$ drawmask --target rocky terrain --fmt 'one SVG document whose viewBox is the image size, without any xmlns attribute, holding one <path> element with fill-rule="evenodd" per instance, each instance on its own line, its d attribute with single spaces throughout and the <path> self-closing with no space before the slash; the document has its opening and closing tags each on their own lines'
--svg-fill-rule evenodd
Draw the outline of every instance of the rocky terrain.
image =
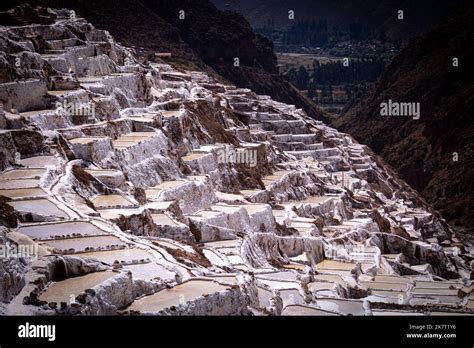
<svg viewBox="0 0 474 348">
<path fill-rule="evenodd" d="M 235 11 L 243 14 L 255 30 L 263 29 L 271 23 L 275 30 L 286 32 L 297 22 L 306 20 L 325 21 L 331 34 L 341 31 L 349 32 L 352 25 L 360 28 L 356 39 L 365 39 L 380 38 L 382 34 L 387 40 L 405 41 L 414 36 L 421 34 L 436 24 L 441 18 L 458 4 L 461 0 L 421 0 L 417 1 L 401 0 L 384 1 L 370 0 L 337 1 L 331 0 L 301 0 L 296 2 L 289 0 L 211 0 L 219 9 Z M 404 21 L 399 21 L 396 15 L 399 9 L 404 10 Z M 288 21 L 287 13 L 291 9 L 295 14 L 295 21 Z"/>
<path fill-rule="evenodd" d="M 277 62 L 271 41 L 254 33 L 250 25 L 242 15 L 228 11 L 220 11 L 208 0 L 98 0 L 93 3 L 87 0 L 48 0 L 48 6 L 58 8 L 69 8 L 92 23 L 97 28 L 107 30 L 120 42 L 135 49 L 137 56 L 151 57 L 156 53 L 171 53 L 167 61 L 187 70 L 198 70 L 203 71 L 225 83 L 231 83 L 244 88 L 251 88 L 257 93 L 269 95 L 279 101 L 292 104 L 304 109 L 309 116 L 325 121 L 327 116 L 313 102 L 303 95 L 284 78 L 278 74 Z M 4 0 L 0 5 L 0 9 L 7 10 L 11 7 L 24 3 L 24 0 Z M 30 4 L 45 5 L 42 0 L 30 0 Z M 239 66 L 234 66 L 235 58 L 239 58 Z"/>
<path fill-rule="evenodd" d="M 408 46 L 399 53 L 388 66 L 373 89 L 348 109 L 334 124 L 339 129 L 350 133 L 358 140 L 368 145 L 396 169 L 398 173 L 430 203 L 434 205 L 451 224 L 463 232 L 464 237 L 472 241 L 474 221 L 472 191 L 474 159 L 472 110 L 474 110 L 474 82 L 470 69 L 469 63 L 474 57 L 471 41 L 474 34 L 474 26 L 472 20 L 474 13 L 474 7 L 471 2 L 467 2 L 438 26 L 427 34 L 410 42 Z M 394 117 L 388 118 L 380 116 L 380 104 L 390 100 L 404 102 L 420 102 L 420 119 Z M 460 63 L 455 66 L 454 57 Z"/>
<path fill-rule="evenodd" d="M 350 136 L 307 116 L 303 110 L 249 90 L 221 83 L 202 71 L 180 71 L 163 62 L 139 61 L 133 50 L 117 43 L 107 31 L 99 30 L 70 10 L 42 10 L 39 16 L 15 14 L 22 25 L 0 27 L 0 102 L 0 197 L 2 256 L 0 270 L 0 310 L 2 314 L 57 315 L 95 315 L 102 314 L 149 315 L 376 315 L 399 314 L 438 315 L 454 313 L 474 314 L 472 245 L 462 244 L 445 220 L 373 153 Z"/>
</svg>

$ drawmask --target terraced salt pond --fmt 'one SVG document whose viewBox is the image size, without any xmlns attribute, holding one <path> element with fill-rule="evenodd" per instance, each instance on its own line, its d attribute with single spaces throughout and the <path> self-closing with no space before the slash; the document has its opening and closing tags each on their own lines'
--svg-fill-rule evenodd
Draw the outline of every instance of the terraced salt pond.
<svg viewBox="0 0 474 348">
<path fill-rule="evenodd" d="M 40 294 L 39 299 L 48 303 L 53 302 L 59 303 L 64 302 L 68 303 L 78 295 L 86 290 L 94 287 L 118 274 L 112 271 L 105 271 L 103 272 L 96 272 L 87 274 L 87 275 L 70 278 L 60 281 L 51 283 L 48 287 L 46 291 Z"/>
<path fill-rule="evenodd" d="M 316 292 L 320 290 L 329 290 L 333 288 L 335 284 L 336 283 L 324 282 L 312 282 L 308 284 L 308 289 L 312 292 Z"/>
<path fill-rule="evenodd" d="M 261 279 L 273 280 L 278 281 L 278 280 L 287 281 L 296 281 L 296 273 L 291 271 L 281 271 L 281 272 L 261 273 L 255 274 L 256 278 Z"/>
<path fill-rule="evenodd" d="M 395 299 L 401 298 L 405 299 L 407 296 L 405 292 L 404 291 L 400 291 L 382 290 L 373 290 L 371 291 L 372 295 L 382 297 L 397 298 Z"/>
<path fill-rule="evenodd" d="M 241 243 L 242 242 L 238 239 L 232 239 L 230 240 L 224 240 L 220 241 L 208 242 L 204 243 L 205 248 L 206 247 L 221 248 L 225 248 L 230 247 L 228 248 L 239 247 Z"/>
<path fill-rule="evenodd" d="M 100 209 L 99 214 L 100 212 L 100 216 L 104 218 L 104 219 L 113 220 L 120 218 L 120 216 L 129 217 L 133 215 L 138 215 L 142 213 L 143 209 L 139 208 L 118 208 L 114 209 Z"/>
<path fill-rule="evenodd" d="M 152 217 L 153 221 L 156 225 L 163 226 L 178 226 L 177 222 L 176 222 L 169 217 L 165 214 L 152 214 Z"/>
<path fill-rule="evenodd" d="M 166 181 L 160 184 L 145 190 L 146 195 L 147 199 L 151 200 L 160 198 L 161 193 L 165 190 L 170 189 L 176 188 L 187 183 L 189 183 L 189 181 L 179 180 L 175 180 L 171 181 Z"/>
<path fill-rule="evenodd" d="M 88 136 L 86 137 L 82 137 L 70 139 L 69 141 L 71 144 L 75 144 L 84 145 L 91 144 L 100 140 L 106 140 L 110 139 L 108 137 L 94 136 Z"/>
<path fill-rule="evenodd" d="M 353 270 L 356 266 L 356 264 L 348 262 L 337 261 L 333 260 L 323 260 L 323 261 L 317 264 L 317 269 L 320 270 L 324 271 L 328 270 L 333 271 L 349 271 Z"/>
<path fill-rule="evenodd" d="M 412 281 L 410 278 L 406 277 L 395 276 L 383 275 L 376 275 L 373 279 L 377 282 L 396 283 L 400 283 L 407 284 L 411 282 Z"/>
<path fill-rule="evenodd" d="M 304 299 L 297 289 L 287 289 L 285 290 L 280 290 L 280 295 L 282 299 L 283 303 L 283 306 L 297 304 L 302 304 L 304 303 Z"/>
<path fill-rule="evenodd" d="M 326 282 L 332 283 L 336 283 L 342 285 L 342 286 L 346 286 L 346 284 L 344 280 L 342 279 L 340 275 L 332 274 L 319 274 L 314 276 L 315 281 Z"/>
<path fill-rule="evenodd" d="M 237 280 L 235 276 L 231 276 L 223 275 L 225 276 L 218 275 L 214 275 L 216 276 L 208 276 L 208 278 L 210 278 L 216 281 L 221 281 L 228 282 L 232 284 L 237 284 Z"/>
<path fill-rule="evenodd" d="M 457 305 L 461 302 L 461 298 L 455 296 L 433 295 L 428 295 L 416 296 L 416 295 L 411 299 L 410 300 L 410 304 L 413 305 L 419 305 L 436 304 L 453 305 Z"/>
<path fill-rule="evenodd" d="M 427 289 L 415 287 L 412 292 L 416 295 L 456 295 L 458 294 L 458 290 L 456 289 L 442 288 L 427 288 Z"/>
<path fill-rule="evenodd" d="M 212 264 L 218 267 L 223 267 L 227 265 L 227 263 L 219 256 L 213 251 L 207 249 L 203 249 L 203 252 L 205 256 L 211 263 Z"/>
<path fill-rule="evenodd" d="M 151 280 L 157 278 L 168 280 L 175 280 L 175 273 L 169 271 L 161 265 L 157 264 L 153 262 L 149 262 L 149 263 L 129 265 L 123 267 L 124 270 L 130 270 L 132 273 L 133 279 Z"/>
<path fill-rule="evenodd" d="M 10 189 L 0 189 L 0 195 L 3 196 L 13 199 L 22 198 L 43 197 L 47 196 L 48 194 L 42 189 L 38 187 L 34 188 L 30 188 Z"/>
<path fill-rule="evenodd" d="M 401 283 L 400 285 L 399 283 L 377 282 L 364 281 L 360 283 L 368 288 L 375 289 L 386 290 L 403 291 L 407 288 L 406 284 Z"/>
<path fill-rule="evenodd" d="M 69 218 L 69 215 L 64 211 L 60 209 L 52 202 L 46 199 L 34 199 L 30 200 L 22 200 L 9 202 L 7 203 L 17 211 L 36 214 L 44 216 L 51 216 L 63 218 Z"/>
<path fill-rule="evenodd" d="M 293 316 L 333 316 L 338 315 L 338 314 L 326 311 L 312 307 L 308 306 L 298 305 L 288 305 L 283 309 L 282 314 L 282 315 Z"/>
<path fill-rule="evenodd" d="M 295 288 L 297 284 L 292 281 L 287 281 L 269 280 L 265 279 L 257 278 L 259 284 L 263 284 L 268 286 L 273 289 L 284 289 Z"/>
<path fill-rule="evenodd" d="M 119 149 L 124 149 L 130 147 L 148 139 L 158 134 L 155 132 L 134 132 L 132 133 L 126 134 L 119 137 L 115 140 L 114 139 L 113 144 L 114 148 Z"/>
<path fill-rule="evenodd" d="M 93 205 L 98 209 L 113 207 L 132 207 L 135 205 L 126 198 L 120 195 L 116 194 L 112 194 L 110 195 L 99 195 L 95 197 L 92 201 Z"/>
<path fill-rule="evenodd" d="M 109 264 L 112 264 L 116 261 L 121 261 L 130 262 L 134 260 L 148 259 L 152 259 L 152 255 L 146 251 L 142 249 L 136 248 L 126 248 L 128 249 L 113 250 L 109 250 L 94 252 L 89 252 L 76 254 L 77 256 L 86 257 L 92 257 Z"/>
<path fill-rule="evenodd" d="M 47 166 L 54 166 L 57 164 L 57 160 L 55 156 L 50 156 L 44 155 L 46 156 L 38 156 L 27 158 L 21 159 L 19 163 L 24 166 L 26 167 L 37 168 L 43 168 Z"/>
<path fill-rule="evenodd" d="M 186 282 L 169 289 L 162 290 L 152 295 L 144 297 L 133 302 L 126 310 L 140 311 L 142 313 L 151 313 L 155 312 L 190 301 L 194 300 L 201 296 L 229 289 L 229 286 L 222 285 L 214 281 L 200 280 L 190 280 Z"/>
<path fill-rule="evenodd" d="M 111 246 L 122 247 L 126 247 L 126 244 L 116 237 L 112 236 L 99 236 L 95 237 L 75 238 L 52 240 L 48 240 L 45 244 L 55 249 L 63 251 L 68 251 L 72 249 L 76 252 L 86 252 L 86 248 L 102 249 L 106 249 Z"/>
<path fill-rule="evenodd" d="M 15 189 L 34 188 L 38 188 L 39 186 L 39 179 L 12 179 L 8 180 L 4 180 L 4 181 L 0 180 L 0 189 Z"/>
<path fill-rule="evenodd" d="M 74 221 L 72 222 L 56 223 L 32 225 L 24 226 L 19 228 L 17 231 L 33 239 L 40 240 L 45 240 L 60 236 L 65 236 L 71 233 L 75 233 L 76 235 L 89 236 L 93 236 L 104 235 L 105 232 L 89 222 L 83 221 Z"/>
<path fill-rule="evenodd" d="M 46 171 L 46 169 L 41 168 L 33 169 L 27 168 L 29 169 L 16 169 L 10 170 L 5 172 L 0 175 L 0 180 L 26 179 L 39 179 Z"/>
<path fill-rule="evenodd" d="M 273 296 L 273 293 L 270 291 L 266 289 L 259 287 L 257 287 L 257 291 L 259 302 L 259 304 L 260 308 L 264 308 L 269 306 L 270 304 L 270 300 Z"/>
<path fill-rule="evenodd" d="M 362 301 L 351 300 L 337 299 L 316 299 L 316 305 L 321 308 L 321 309 L 340 313 L 346 315 L 365 315 L 365 311 L 363 307 Z"/>
<path fill-rule="evenodd" d="M 179 115 L 180 111 L 181 110 L 162 110 L 161 113 L 163 117 L 174 117 Z"/>
<path fill-rule="evenodd" d="M 416 280 L 415 284 L 416 288 L 421 288 L 425 289 L 432 288 L 454 289 L 462 287 L 462 285 L 458 283 L 454 282 L 445 281 L 422 281 Z"/>
</svg>

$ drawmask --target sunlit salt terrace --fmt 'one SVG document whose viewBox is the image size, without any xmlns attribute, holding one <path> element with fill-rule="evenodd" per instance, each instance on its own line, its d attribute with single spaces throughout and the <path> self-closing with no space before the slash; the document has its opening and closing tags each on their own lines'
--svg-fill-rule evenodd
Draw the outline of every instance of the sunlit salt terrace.
<svg viewBox="0 0 474 348">
<path fill-rule="evenodd" d="M 111 271 L 105 271 L 103 272 L 96 272 L 87 274 L 87 275 L 70 278 L 64 280 L 50 283 L 45 292 L 40 294 L 39 299 L 48 303 L 55 302 L 59 304 L 62 302 L 70 303 L 71 301 L 75 301 L 75 297 L 87 289 L 91 289 L 118 274 Z"/>
<path fill-rule="evenodd" d="M 12 199 L 23 198 L 44 197 L 48 195 L 44 190 L 38 187 L 34 188 L 30 188 L 8 189 L 0 189 L 0 196 L 4 196 Z"/>
<path fill-rule="evenodd" d="M 47 240 L 54 239 L 59 237 L 64 238 L 76 236 L 97 236 L 104 235 L 107 233 L 90 222 L 84 221 L 70 221 L 72 222 L 50 223 L 35 224 L 23 226 L 18 228 L 18 232 L 19 232 L 35 240 Z"/>
<path fill-rule="evenodd" d="M 152 295 L 144 297 L 133 302 L 126 310 L 131 311 L 138 311 L 142 313 L 152 313 L 160 311 L 173 306 L 178 306 L 187 302 L 195 300 L 200 297 L 229 289 L 229 286 L 223 285 L 211 280 L 194 280 L 192 279 L 188 281 L 169 289 L 162 290 Z"/>
<path fill-rule="evenodd" d="M 23 158 L 18 162 L 22 165 L 26 167 L 33 168 L 43 168 L 49 166 L 53 166 L 57 165 L 58 161 L 56 157 L 54 156 L 45 155 L 43 156 L 36 156 L 25 158 Z"/>
<path fill-rule="evenodd" d="M 129 208 L 137 206 L 128 199 L 121 195 L 117 194 L 111 194 L 109 195 L 98 195 L 92 200 L 92 204 L 98 209 L 104 209 L 116 207 L 125 208 Z"/>
<path fill-rule="evenodd" d="M 125 248 L 126 244 L 118 238 L 114 236 L 110 235 L 105 235 L 101 236 L 92 236 L 80 238 L 73 238 L 50 240 L 44 241 L 43 244 L 53 250 L 57 250 L 59 253 L 72 254 L 79 252 L 86 252 L 91 249 L 94 250 L 99 250 L 116 249 Z"/>
<path fill-rule="evenodd" d="M 137 260 L 142 260 L 153 259 L 153 256 L 148 252 L 142 249 L 136 248 L 125 248 L 127 249 L 113 250 L 107 250 L 95 252 L 91 252 L 79 253 L 75 256 L 89 257 L 93 257 L 101 261 L 106 263 L 113 264 L 115 261 L 128 263 Z"/>
<path fill-rule="evenodd" d="M 165 181 L 153 187 L 146 189 L 145 191 L 147 199 L 150 200 L 159 199 L 162 192 L 168 190 L 175 189 L 183 185 L 189 184 L 190 182 L 189 181 L 181 180 L 174 180 L 170 181 Z"/>
<path fill-rule="evenodd" d="M 171 281 L 175 280 L 175 274 L 162 265 L 158 263 L 152 262 L 147 263 L 127 264 L 122 268 L 131 272 L 134 279 L 144 280 L 147 281 L 160 280 Z"/>
<path fill-rule="evenodd" d="M 45 174 L 46 170 L 47 169 L 41 168 L 30 168 L 26 169 L 15 169 L 9 170 L 0 174 L 0 181 L 12 180 L 19 179 L 39 179 Z"/>
<path fill-rule="evenodd" d="M 282 315 L 291 316 L 334 316 L 339 314 L 333 312 L 327 311 L 313 307 L 305 305 L 288 305 L 283 309 L 282 314 Z"/>
<path fill-rule="evenodd" d="M 9 202 L 8 201 L 8 205 L 12 206 L 15 210 L 20 212 L 31 213 L 44 216 L 51 216 L 66 219 L 70 217 L 66 212 L 58 207 L 58 205 L 47 199 L 38 198 L 40 199 L 25 199 Z"/>
<path fill-rule="evenodd" d="M 88 136 L 86 137 L 82 137 L 70 139 L 69 141 L 73 144 L 87 145 L 101 140 L 105 140 L 109 139 L 107 137 L 93 136 Z"/>
<path fill-rule="evenodd" d="M 96 29 L 83 18 L 68 18 L 67 12 L 50 9 L 51 23 L 2 28 L 7 38 L 6 65 L 12 77 L 24 76 L 26 80 L 1 83 L 0 136 L 4 148 L 0 152 L 0 207 L 5 216 L 1 234 L 12 244 L 34 247 L 39 257 L 26 262 L 12 258 L 3 263 L 4 281 L 0 312 L 9 315 L 130 315 L 318 315 L 441 315 L 474 313 L 471 249 L 417 191 L 411 191 L 393 169 L 384 164 L 371 150 L 348 135 L 308 116 L 304 110 L 217 80 L 206 73 L 175 68 L 177 52 L 157 54 L 161 63 L 147 61 L 148 54 L 137 56 L 138 46 L 130 49 L 115 41 L 106 30 Z M 95 107 L 94 117 L 83 118 L 52 107 L 58 103 L 89 104 Z M 34 58 L 41 71 L 22 65 L 20 70 L 12 63 L 26 54 Z M 76 296 L 94 287 L 94 299 L 72 303 Z M 37 299 L 60 306 L 38 304 Z"/>
<path fill-rule="evenodd" d="M 133 146 L 149 139 L 157 135 L 155 132 L 134 132 L 132 133 L 126 134 L 119 137 L 115 140 L 113 141 L 113 145 L 115 149 L 124 149 Z"/>
<path fill-rule="evenodd" d="M 160 111 L 163 116 L 164 117 L 166 118 L 171 117 L 175 117 L 179 116 L 179 115 L 181 111 L 179 110 L 163 110 L 161 111 Z"/>
</svg>

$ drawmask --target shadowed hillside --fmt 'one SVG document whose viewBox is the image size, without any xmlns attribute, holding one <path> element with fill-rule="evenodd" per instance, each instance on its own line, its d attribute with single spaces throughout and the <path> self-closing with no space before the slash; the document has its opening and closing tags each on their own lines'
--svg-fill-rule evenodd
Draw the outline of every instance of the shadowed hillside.
<svg viewBox="0 0 474 348">
<path fill-rule="evenodd" d="M 474 83 L 469 69 L 473 58 L 472 39 L 474 32 L 474 26 L 472 20 L 474 13 L 472 3 L 465 6 L 423 37 L 412 41 L 388 66 L 373 90 L 334 123 L 341 129 L 348 132 L 360 141 L 369 145 L 396 169 L 412 187 L 420 191 L 425 198 L 441 211 L 445 218 L 454 225 L 472 232 L 474 220 L 472 191 L 474 158 L 473 141 L 474 128 L 472 120 L 472 113 L 474 109 Z M 380 117 L 380 104 L 389 99 L 401 102 L 421 102 L 421 118 L 417 120 L 397 117 Z M 459 58 L 459 67 L 453 67 L 453 57 Z M 453 161 L 453 152 L 458 152 L 459 162 Z"/>
</svg>

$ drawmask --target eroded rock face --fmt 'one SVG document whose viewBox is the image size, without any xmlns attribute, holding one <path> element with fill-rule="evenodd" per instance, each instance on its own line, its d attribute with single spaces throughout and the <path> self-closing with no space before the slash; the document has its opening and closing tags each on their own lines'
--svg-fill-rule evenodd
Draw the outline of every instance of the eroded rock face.
<svg viewBox="0 0 474 348">
<path fill-rule="evenodd" d="M 4 226 L 0 226 L 0 251 L 1 255 L 0 266 L 0 302 L 5 303 L 9 303 L 21 290 L 25 284 L 25 274 L 27 271 L 29 264 L 29 260 L 25 257 L 28 255 L 21 255 L 18 251 L 18 244 L 11 241 L 6 238 L 6 233 L 8 233 L 8 229 Z"/>
<path fill-rule="evenodd" d="M 0 28 L 0 44 L 7 73 L 0 88 L 4 111 L 0 116 L 0 193 L 1 221 L 10 228 L 4 232 L 3 243 L 33 245 L 36 257 L 28 261 L 13 257 L 2 258 L 0 296 L 8 314 L 100 315 L 104 314 L 209 315 L 316 313 L 368 315 L 382 309 L 430 312 L 440 308 L 449 312 L 472 312 L 472 246 L 462 244 L 447 223 L 369 149 L 340 132 L 308 117 L 302 110 L 248 90 L 222 84 L 200 71 L 179 71 L 166 64 L 155 62 L 138 63 L 132 50 L 117 44 L 107 32 L 95 28 L 82 18 L 72 18 L 68 10 L 50 10 L 57 15 L 49 25 Z M 17 53 L 26 60 L 19 67 L 13 63 Z M 32 88 L 36 91 L 23 100 L 22 94 Z"/>
</svg>

